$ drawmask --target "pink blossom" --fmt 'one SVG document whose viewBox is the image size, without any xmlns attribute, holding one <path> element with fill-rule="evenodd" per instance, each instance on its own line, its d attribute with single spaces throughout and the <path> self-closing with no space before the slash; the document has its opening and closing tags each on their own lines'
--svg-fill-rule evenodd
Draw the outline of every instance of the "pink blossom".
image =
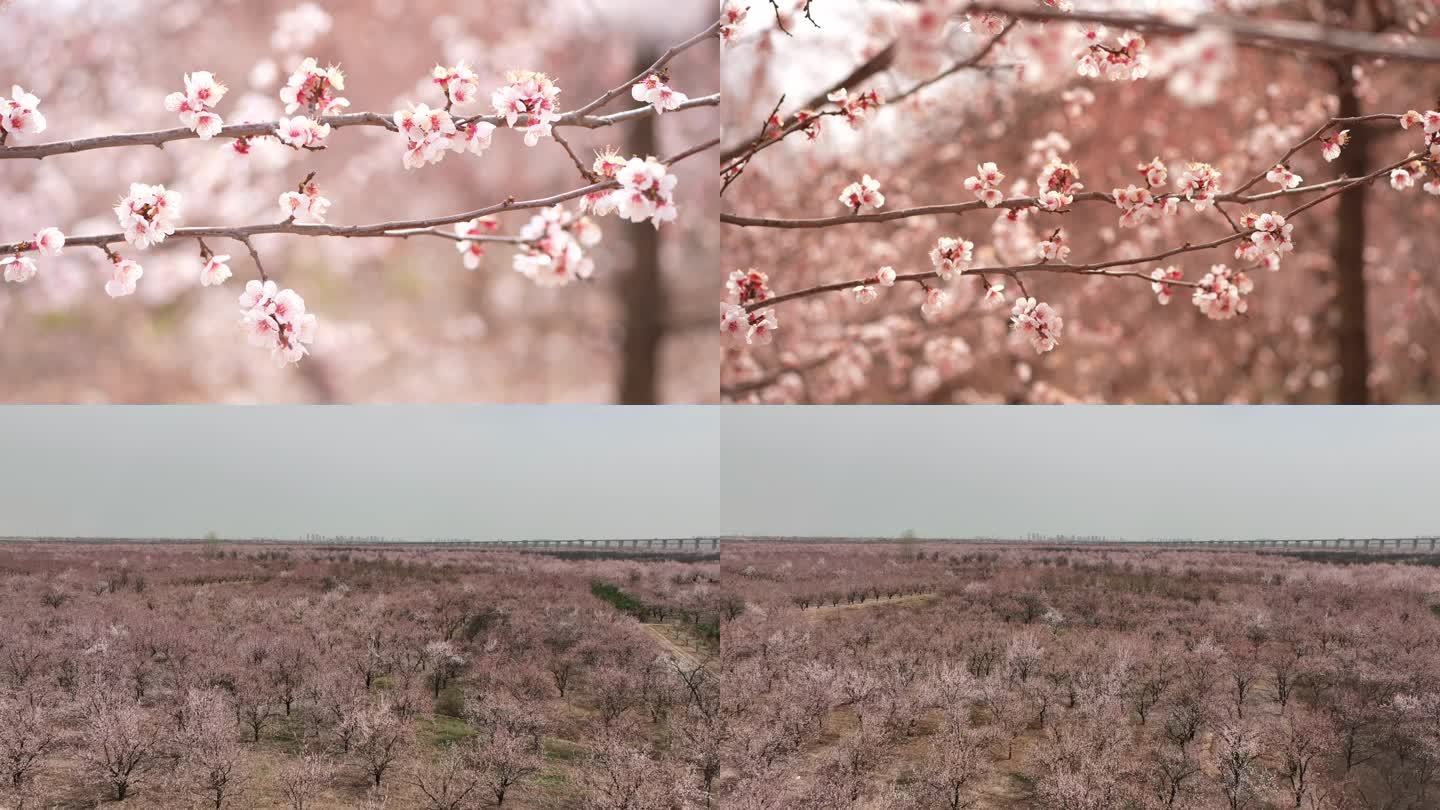
<svg viewBox="0 0 1440 810">
<path fill-rule="evenodd" d="M 657 228 L 664 222 L 674 220 L 678 212 L 672 198 L 677 179 L 664 164 L 652 157 L 643 160 L 637 157 L 631 159 L 617 171 L 615 177 L 621 187 L 612 193 L 610 202 L 621 217 L 633 222 L 649 221 Z"/>
<path fill-rule="evenodd" d="M 168 111 L 178 113 L 181 123 L 196 132 L 202 140 L 212 138 L 223 126 L 223 120 L 213 110 L 227 91 L 227 87 L 216 80 L 209 71 L 184 74 L 185 91 L 168 94 L 163 102 Z"/>
<path fill-rule="evenodd" d="M 43 114 L 37 110 L 41 101 L 39 97 L 24 90 L 18 85 L 13 85 L 10 99 L 0 97 L 0 128 L 5 134 L 22 135 L 38 134 L 46 130 L 47 123 Z"/>
<path fill-rule="evenodd" d="M 562 205 L 541 209 L 519 233 L 527 244 L 514 255 L 512 268 L 542 287 L 558 287 L 592 277 L 594 269 L 593 261 L 584 250 L 599 241 L 600 232 L 587 217 L 578 217 Z"/>
<path fill-rule="evenodd" d="M 635 100 L 650 104 L 658 115 L 668 110 L 673 110 L 688 101 L 688 96 L 672 88 L 657 74 L 651 74 L 632 86 L 631 91 L 632 96 Z"/>
<path fill-rule="evenodd" d="M 11 255 L 0 258 L 0 267 L 4 268 L 3 276 L 6 282 L 25 283 L 34 277 L 38 273 L 38 268 L 34 260 L 27 256 L 15 255 Z"/>
<path fill-rule="evenodd" d="M 1225 320 L 1246 312 L 1249 303 L 1242 297 L 1253 290 L 1253 284 L 1244 273 L 1230 270 L 1226 265 L 1216 264 L 1201 279 L 1192 296 L 1192 303 L 1204 314 L 1211 319 Z"/>
<path fill-rule="evenodd" d="M 439 86 L 445 94 L 450 105 L 464 104 L 474 100 L 479 95 L 479 84 L 477 75 L 462 61 L 453 67 L 436 66 L 432 72 L 433 81 Z"/>
<path fill-rule="evenodd" d="M 860 181 L 850 184 L 842 191 L 839 200 L 846 208 L 858 212 L 864 206 L 879 208 L 884 205 L 885 198 L 880 192 L 880 182 L 866 173 Z"/>
<path fill-rule="evenodd" d="M 749 315 L 750 325 L 746 337 L 747 344 L 754 345 L 767 345 L 772 342 L 775 332 L 778 328 L 778 323 L 774 310 L 768 308 Z"/>
<path fill-rule="evenodd" d="M 748 11 L 748 6 L 743 5 L 735 0 L 726 0 L 722 7 L 722 23 L 719 33 L 722 46 L 732 44 L 738 36 L 739 30 L 746 18 Z"/>
<path fill-rule="evenodd" d="M 973 259 L 973 243 L 967 240 L 948 237 L 941 237 L 929 254 L 933 266 L 938 276 L 947 281 L 968 268 Z"/>
<path fill-rule="evenodd" d="M 877 271 L 876 280 L 879 284 L 886 287 L 892 287 L 895 283 L 897 274 L 893 267 L 889 266 L 884 266 Z"/>
<path fill-rule="evenodd" d="M 113 208 L 127 241 L 142 249 L 163 242 L 168 235 L 174 233 L 181 208 L 181 194 L 168 190 L 162 185 L 150 185 L 132 182 L 129 193 Z"/>
<path fill-rule="evenodd" d="M 467 270 L 474 270 L 478 268 L 481 259 L 485 254 L 483 242 L 463 237 L 477 237 L 492 233 L 498 229 L 499 223 L 494 216 L 486 216 L 455 224 L 454 229 L 457 236 L 462 238 L 456 242 L 457 250 L 462 254 L 462 263 Z"/>
<path fill-rule="evenodd" d="M 1215 196 L 1219 193 L 1220 172 L 1208 164 L 1196 162 L 1188 164 L 1179 181 L 1179 191 L 1188 200 L 1192 202 L 1196 211 L 1203 211 L 1211 205 Z"/>
<path fill-rule="evenodd" d="M 1037 250 L 1038 256 L 1041 260 L 1050 261 L 1067 262 L 1071 250 L 1062 232 L 1056 231 L 1052 237 L 1039 243 Z"/>
<path fill-rule="evenodd" d="M 507 83 L 492 94 L 492 105 L 496 114 L 504 117 L 509 127 L 524 132 L 527 146 L 536 146 L 540 137 L 549 136 L 554 122 L 559 119 L 558 96 L 561 91 L 546 74 L 526 70 L 517 70 L 507 73 Z"/>
<path fill-rule="evenodd" d="M 837 106 L 840 112 L 852 128 L 858 128 L 868 116 L 870 112 L 882 106 L 883 100 L 878 91 L 873 89 L 852 96 L 845 88 L 839 88 L 827 94 L 826 99 Z M 806 133 L 810 140 L 814 140 L 819 135 L 819 119 L 815 117 L 806 128 Z M 807 116 L 813 114 L 806 112 Z"/>
<path fill-rule="evenodd" d="M 105 290 L 113 299 L 135 293 L 138 280 L 143 276 L 143 268 L 137 262 L 127 259 L 122 259 L 117 256 L 112 260 L 113 266 L 111 279 L 105 284 Z"/>
<path fill-rule="evenodd" d="M 228 254 L 212 254 L 206 258 L 200 272 L 200 282 L 202 286 L 218 286 L 231 277 L 232 273 L 227 263 L 230 258 Z"/>
<path fill-rule="evenodd" d="M 303 192 L 291 191 L 283 193 L 279 196 L 278 203 L 281 210 L 289 219 L 309 223 L 324 223 L 326 214 L 330 205 L 330 200 L 319 193 L 318 188 L 314 183 L 309 183 Z"/>
<path fill-rule="evenodd" d="M 290 115 L 303 108 L 314 116 L 323 116 L 348 107 L 349 101 L 335 93 L 344 89 L 344 74 L 335 66 L 320 69 L 314 57 L 307 57 L 291 75 L 279 92 L 280 99 L 285 105 L 285 114 Z"/>
<path fill-rule="evenodd" d="M 1162 187 L 1167 183 L 1168 169 L 1158 156 L 1147 163 L 1138 164 L 1137 169 L 1144 177 L 1148 186 L 1152 189 Z"/>
<path fill-rule="evenodd" d="M 922 316 L 928 319 L 933 318 L 942 312 L 948 305 L 950 298 L 948 293 L 937 287 L 929 287 L 926 291 L 921 308 Z"/>
<path fill-rule="evenodd" d="M 988 207 L 994 207 L 1004 200 L 1004 193 L 997 187 L 1004 179 L 1005 175 L 999 171 L 994 161 L 981 164 L 977 168 L 977 175 L 966 178 L 963 182 L 965 188 L 974 193 Z"/>
<path fill-rule="evenodd" d="M 1018 298 L 1012 309 L 1011 318 L 1011 326 L 1027 339 L 1038 355 L 1051 351 L 1058 346 L 1063 327 L 1063 320 L 1047 303 L 1037 303 L 1034 297 Z"/>
<path fill-rule="evenodd" d="M 323 147 L 324 141 L 331 132 L 331 126 L 305 116 L 294 116 L 277 122 L 276 135 L 281 142 L 298 149 L 318 149 Z"/>
<path fill-rule="evenodd" d="M 1325 137 L 1321 139 L 1322 151 L 1322 156 L 1325 161 L 1331 162 L 1337 159 L 1341 153 L 1342 147 L 1348 144 L 1350 131 L 1347 129 L 1339 132 L 1332 136 Z"/>
<path fill-rule="evenodd" d="M 874 286 L 862 284 L 851 289 L 856 301 L 861 304 L 867 304 L 875 301 L 878 297 L 878 291 Z"/>
<path fill-rule="evenodd" d="M 34 234 L 31 240 L 35 250 L 42 256 L 48 257 L 60 255 L 65 243 L 65 236 L 58 228 L 48 227 L 42 229 Z"/>
<path fill-rule="evenodd" d="M 1284 189 L 1291 189 L 1300 185 L 1302 181 L 1301 177 L 1290 170 L 1287 166 L 1278 164 L 1267 172 L 1266 177 L 1267 181 L 1274 183 Z"/>
<path fill-rule="evenodd" d="M 1161 305 L 1169 304 L 1173 294 L 1173 288 L 1169 282 L 1183 280 L 1183 272 L 1179 267 L 1171 266 L 1164 268 L 1157 268 L 1152 271 L 1151 278 L 1156 280 L 1151 283 L 1152 289 Z"/>
</svg>

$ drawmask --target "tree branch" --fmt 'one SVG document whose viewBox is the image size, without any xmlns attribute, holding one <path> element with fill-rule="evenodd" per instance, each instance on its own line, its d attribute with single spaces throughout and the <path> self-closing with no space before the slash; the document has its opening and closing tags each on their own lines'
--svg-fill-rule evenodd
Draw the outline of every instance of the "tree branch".
<svg viewBox="0 0 1440 810">
<path fill-rule="evenodd" d="M 304 224 L 288 220 L 239 226 L 206 226 L 177 228 L 169 238 L 180 239 L 198 237 L 228 238 L 243 242 L 253 235 L 280 233 L 304 236 L 367 237 L 406 237 L 430 229 L 504 212 L 548 207 L 595 192 L 619 188 L 616 180 L 606 180 L 546 197 L 520 201 L 511 198 L 499 203 L 461 213 L 423 219 L 393 221 L 359 225 Z M 87 246 L 102 247 L 126 241 L 122 232 L 66 237 L 66 246 Z M 717 145 L 716 139 L 690 148 L 664 161 L 672 164 Z M 31 249 L 29 241 L 0 244 L 0 254 Z"/>
<path fill-rule="evenodd" d="M 1191 14 L 1180 12 L 1164 14 L 1144 14 L 1077 9 L 1070 12 L 1057 12 L 1030 4 L 986 3 L 971 3 L 960 13 L 988 11 L 1036 21 L 1053 22 L 1095 23 L 1117 28 L 1176 34 L 1194 33 L 1206 30 L 1217 30 L 1242 41 L 1401 61 L 1440 63 L 1440 41 L 1418 38 L 1409 43 L 1398 42 L 1393 36 L 1341 29 L 1298 20 L 1260 19 L 1210 14 Z"/>
</svg>

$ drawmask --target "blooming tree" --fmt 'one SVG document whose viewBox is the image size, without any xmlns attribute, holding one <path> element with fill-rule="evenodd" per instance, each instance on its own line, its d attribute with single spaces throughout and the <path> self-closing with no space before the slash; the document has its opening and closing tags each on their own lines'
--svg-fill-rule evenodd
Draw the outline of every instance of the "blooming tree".
<svg viewBox="0 0 1440 810">
<path fill-rule="evenodd" d="M 1431 374 L 1421 335 L 1429 293 L 1414 271 L 1438 247 L 1409 227 L 1440 207 L 1440 113 L 1412 80 L 1440 58 L 1434 18 L 1423 2 L 1304 4 L 1215 4 L 1209 13 L 1144 14 L 1109 10 L 1123 4 L 941 0 L 889 4 L 788 2 L 728 5 L 724 75 L 733 103 L 721 159 L 725 253 L 721 329 L 729 344 L 722 365 L 722 394 L 736 401 L 830 401 L 1338 399 L 1349 402 L 1415 396 Z M 1382 241 L 1367 241 L 1366 219 L 1382 219 Z"/>
<path fill-rule="evenodd" d="M 655 129 L 655 118 L 691 117 L 720 103 L 694 57 L 719 38 L 719 20 L 691 33 L 598 94 L 581 96 L 595 82 L 588 76 L 566 78 L 560 71 L 580 68 L 562 59 L 554 75 L 540 71 L 545 48 L 510 48 L 511 66 L 477 68 L 457 54 L 476 51 L 477 41 L 450 37 L 438 66 L 410 63 L 415 88 L 392 101 L 380 95 L 363 63 L 358 83 L 319 43 L 332 28 L 357 23 L 308 4 L 277 20 L 276 57 L 258 56 L 248 74 L 239 60 L 184 53 L 189 64 L 165 81 L 165 93 L 132 79 L 126 114 L 90 117 L 68 103 L 62 115 L 44 103 L 44 89 L 64 86 L 33 61 L 5 66 L 33 88 L 15 87 L 0 99 L 0 165 L 26 194 L 22 217 L 8 219 L 0 243 L 5 309 L 55 309 L 54 290 L 65 284 L 65 301 L 83 307 L 90 288 L 117 299 L 174 300 L 183 275 L 204 294 L 238 302 L 237 331 L 281 366 L 294 366 L 326 344 L 343 353 L 356 321 L 326 323 L 314 296 L 318 284 L 293 270 L 294 252 L 271 237 L 406 243 L 434 240 L 456 248 L 455 269 L 475 269 L 495 249 L 518 276 L 541 288 L 574 287 L 613 268 L 612 256 L 598 247 L 607 232 L 634 239 L 630 225 L 605 226 L 611 214 L 654 230 L 685 216 L 712 217 L 680 181 L 678 164 L 718 144 L 716 138 L 686 134 L 684 145 L 662 148 L 652 133 L 642 145 L 628 132 Z M 76 204 L 55 205 L 45 221 L 43 191 L 59 196 L 59 173 L 23 167 L 42 160 L 48 166 L 86 160 L 92 152 L 120 171 L 93 186 L 111 199 L 115 214 L 109 223 Z M 525 175 L 545 183 L 520 183 L 521 193 L 500 194 L 470 178 L 460 206 L 442 191 L 450 177 L 504 176 L 519 155 L 508 146 L 511 139 L 524 150 Z M 398 172 L 411 191 L 387 198 L 392 215 L 366 222 L 364 212 L 381 207 L 362 197 L 357 175 L 379 179 Z M 78 252 L 91 249 L 103 260 L 103 280 L 80 282 Z M 16 32 L 39 22 L 39 12 L 7 8 L 5 25 Z M 493 22 L 530 37 L 528 14 L 501 14 Z M 587 158 L 578 138 L 588 133 L 617 142 Z M 158 149 L 180 156 L 171 167 L 129 155 Z M 171 128 L 137 131 L 133 122 L 153 119 L 168 116 Z M 633 54 L 656 35 L 635 34 L 626 45 Z M 617 7 L 616 20 L 639 10 Z M 685 133 L 694 126 L 680 121 L 672 129 Z M 99 125 L 107 133 L 78 137 Z M 551 298 L 583 293 L 553 290 Z M 20 230 L 31 219 L 44 226 Z"/>
</svg>

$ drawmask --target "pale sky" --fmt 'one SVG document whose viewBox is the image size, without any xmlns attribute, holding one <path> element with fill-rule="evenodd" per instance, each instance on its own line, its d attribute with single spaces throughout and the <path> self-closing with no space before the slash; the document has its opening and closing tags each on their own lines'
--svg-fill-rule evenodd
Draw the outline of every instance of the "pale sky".
<svg viewBox="0 0 1440 810">
<path fill-rule="evenodd" d="M 212 530 L 224 537 L 297 537 L 309 532 L 418 539 L 446 537 L 531 538 L 700 536 L 716 534 L 718 414 L 706 407 L 335 406 L 263 407 L 236 406 L 11 406 L 0 411 L 0 536 L 85 536 L 198 537 Z"/>
<path fill-rule="evenodd" d="M 723 415 L 721 530 L 726 534 L 857 536 L 894 536 L 909 528 L 928 537 L 1022 537 L 1029 533 L 1092 534 L 1141 539 L 1160 537 L 1210 538 L 1440 535 L 1440 407 L 1181 407 L 875 407 L 843 406 L 796 408 L 726 408 Z"/>
</svg>

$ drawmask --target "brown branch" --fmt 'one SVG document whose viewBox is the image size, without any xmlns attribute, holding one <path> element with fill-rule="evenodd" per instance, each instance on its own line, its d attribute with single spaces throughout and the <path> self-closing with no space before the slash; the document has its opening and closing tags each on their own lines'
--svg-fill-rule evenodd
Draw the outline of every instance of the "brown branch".
<svg viewBox="0 0 1440 810">
<path fill-rule="evenodd" d="M 1251 227 L 1204 243 L 1189 243 L 1157 253 L 1135 258 L 1110 260 L 1081 265 L 1033 264 L 968 269 L 961 274 L 980 276 L 991 273 L 1009 276 L 1017 281 L 1022 273 L 1047 273 L 1118 278 L 1134 278 L 1153 283 L 1151 276 L 1140 271 L 1112 269 L 1133 265 L 1159 262 L 1179 254 L 1212 249 L 1249 236 L 1257 231 Z M 823 284 L 774 296 L 768 299 L 744 305 L 745 312 L 753 312 L 787 302 L 823 293 L 850 289 L 863 284 L 873 284 L 872 274 L 863 278 Z M 1370 182 L 1414 160 L 1409 157 L 1359 178 L 1338 181 L 1330 191 L 1293 209 L 1284 215 L 1287 220 L 1353 187 Z M 939 276 L 934 270 L 896 275 L 896 281 L 924 282 Z M 1196 287 L 1198 283 L 1182 281 L 1164 281 L 1169 286 Z"/>
<path fill-rule="evenodd" d="M 182 127 L 167 130 L 109 135 L 23 146 L 0 147 L 0 159 L 42 159 L 46 157 L 101 149 L 145 145 L 161 147 L 170 142 L 199 138 L 198 133 Z M 555 127 L 573 127 L 589 129 L 603 128 L 654 114 L 652 104 L 604 116 L 592 116 L 567 113 L 554 123 Z M 359 126 L 375 126 L 398 132 L 391 116 L 367 112 L 322 117 L 319 121 L 336 129 Z M 278 121 L 226 125 L 216 136 L 235 139 L 275 135 Z M 673 111 L 720 105 L 720 93 L 689 99 Z M 504 128 L 504 117 L 483 115 L 459 119 L 463 122 L 485 121 Z"/>
<path fill-rule="evenodd" d="M 724 21 L 722 16 L 705 29 L 679 44 L 670 48 L 645 70 L 627 82 L 617 86 L 576 110 L 573 114 L 582 117 L 622 95 L 629 92 L 632 86 L 652 74 L 660 72 L 671 61 L 681 53 L 699 43 L 711 38 L 717 38 Z"/>
<path fill-rule="evenodd" d="M 872 76 L 888 68 L 892 64 L 896 51 L 896 43 L 892 43 L 852 71 L 845 77 L 817 94 L 799 108 L 806 111 L 827 102 L 828 94 L 842 88 L 850 89 Z M 721 164 L 732 164 L 745 153 L 751 155 L 768 147 L 771 142 L 762 136 L 725 149 L 721 153 Z M 785 134 L 797 123 L 797 115 L 793 114 L 787 117 L 781 132 Z"/>
<path fill-rule="evenodd" d="M 1440 41 L 1418 38 L 1409 44 L 1398 43 L 1393 36 L 1341 29 L 1304 21 L 1281 19 L 1261 19 L 1222 15 L 1173 13 L 1153 15 L 1076 9 L 1070 12 L 1058 12 L 1028 4 L 971 3 L 960 13 L 988 11 L 1041 22 L 1089 22 L 1117 28 L 1173 34 L 1185 34 L 1208 30 L 1218 30 L 1242 42 L 1402 61 L 1440 63 Z"/>
<path fill-rule="evenodd" d="M 945 69 L 936 75 L 920 82 L 886 102 L 890 104 L 898 104 L 918 92 L 960 71 L 978 67 L 980 61 L 1014 28 L 1018 21 L 1013 19 L 1006 23 L 1002 30 L 992 37 L 974 54 L 968 58 Z"/>
<path fill-rule="evenodd" d="M 353 238 L 370 237 L 402 237 L 411 235 L 415 232 L 504 212 L 548 207 L 595 192 L 619 188 L 619 182 L 607 180 L 545 197 L 521 201 L 511 198 L 499 203 L 461 213 L 423 219 L 393 221 L 361 225 L 300 224 L 289 220 L 240 226 L 208 226 L 177 228 L 170 238 L 219 237 L 244 242 L 252 235 L 280 233 L 305 236 L 329 236 Z M 119 232 L 86 236 L 67 237 L 66 245 L 104 247 L 124 241 L 124 234 Z M 664 160 L 669 165 L 716 145 L 717 139 L 694 147 Z M 0 244 L 0 253 L 30 249 L 30 241 Z"/>
</svg>

